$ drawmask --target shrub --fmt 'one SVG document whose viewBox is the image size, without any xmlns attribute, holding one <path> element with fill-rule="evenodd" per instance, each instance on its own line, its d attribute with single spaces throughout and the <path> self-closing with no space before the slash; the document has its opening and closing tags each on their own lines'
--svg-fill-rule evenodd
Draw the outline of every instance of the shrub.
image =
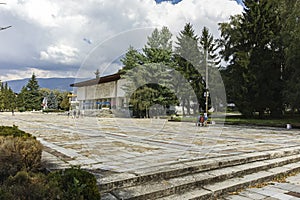
<svg viewBox="0 0 300 200">
<path fill-rule="evenodd" d="M 46 175 L 39 173 L 35 173 L 23 171 L 19 171 L 15 176 L 11 176 L 1 185 L 0 190 L 0 200 L 13 200 L 17 199 L 22 200 L 28 200 L 26 199 L 34 200 L 47 199 L 51 200 L 58 199 L 62 199 L 59 197 L 63 196 L 58 186 L 50 185 L 46 182 Z"/>
<path fill-rule="evenodd" d="M 0 126 L 0 136 L 5 136 L 22 137 L 32 137 L 32 135 L 23 131 L 19 129 L 18 128 L 17 126 L 13 125 L 12 127 L 6 126 Z"/>
<path fill-rule="evenodd" d="M 96 179 L 94 175 L 77 167 L 73 167 L 71 168 L 57 171 L 49 174 L 48 178 L 51 185 L 58 185 L 63 192 L 63 198 L 61 199 L 77 200 L 81 200 L 85 199 L 92 200 L 98 200 L 100 199 L 100 195 L 97 184 Z"/>
<path fill-rule="evenodd" d="M 2 181 L 11 175 L 15 175 L 19 170 L 35 171 L 40 167 L 41 163 L 42 147 L 41 143 L 29 134 L 23 131 L 19 130 L 16 126 L 10 127 L 6 127 L 0 126 L 0 164 L 1 162 L 0 169 L 0 181 Z"/>
</svg>

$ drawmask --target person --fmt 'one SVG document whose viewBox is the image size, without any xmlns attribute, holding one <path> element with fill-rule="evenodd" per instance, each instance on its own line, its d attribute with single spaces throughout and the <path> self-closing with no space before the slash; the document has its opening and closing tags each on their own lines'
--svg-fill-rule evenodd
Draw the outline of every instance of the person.
<svg viewBox="0 0 300 200">
<path fill-rule="evenodd" d="M 73 118 L 77 117 L 76 116 L 76 110 L 74 108 L 73 113 L 72 119 Z"/>
<path fill-rule="evenodd" d="M 201 113 L 197 118 L 197 121 L 196 126 L 203 126 L 204 124 L 204 117 Z"/>
<path fill-rule="evenodd" d="M 203 126 L 204 126 L 205 119 L 204 116 L 201 115 L 200 120 L 200 125 Z"/>
</svg>

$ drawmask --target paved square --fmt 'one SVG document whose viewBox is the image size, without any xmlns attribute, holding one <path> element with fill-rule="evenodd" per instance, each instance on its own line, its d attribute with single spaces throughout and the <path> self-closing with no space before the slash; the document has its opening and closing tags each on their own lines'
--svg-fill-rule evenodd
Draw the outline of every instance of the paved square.
<svg viewBox="0 0 300 200">
<path fill-rule="evenodd" d="M 80 165 L 84 168 L 103 170 L 109 170 L 110 172 L 134 174 L 142 174 L 166 167 L 171 167 L 171 164 L 178 163 L 185 161 L 196 160 L 210 159 L 235 155 L 243 155 L 244 153 L 264 151 L 296 146 L 300 145 L 300 131 L 274 128 L 254 128 L 239 126 L 222 126 L 216 125 L 208 127 L 196 127 L 194 123 L 175 122 L 171 122 L 161 119 L 136 119 L 114 118 L 101 118 L 83 117 L 74 119 L 65 115 L 34 113 L 16 113 L 14 117 L 9 113 L 0 113 L 0 125 L 17 125 L 21 129 L 33 134 L 46 146 L 44 156 L 56 163 L 58 167 L 65 167 L 71 165 Z"/>
</svg>

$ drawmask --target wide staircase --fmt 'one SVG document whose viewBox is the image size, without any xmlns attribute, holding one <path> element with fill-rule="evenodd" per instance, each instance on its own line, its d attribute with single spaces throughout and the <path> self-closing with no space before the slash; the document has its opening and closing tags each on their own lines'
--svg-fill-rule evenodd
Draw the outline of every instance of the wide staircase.
<svg viewBox="0 0 300 200">
<path fill-rule="evenodd" d="M 166 165 L 152 169 L 145 169 L 145 174 L 132 175 L 125 178 L 119 174 L 111 174 L 104 177 L 98 178 L 99 188 L 102 194 L 102 199 L 107 200 L 128 200 L 139 199 L 143 200 L 150 199 L 173 200 L 206 199 L 218 199 L 227 193 L 235 191 L 280 177 L 287 175 L 287 174 L 300 171 L 300 145 L 291 147 L 259 152 L 247 153 L 233 156 L 221 157 L 183 162 L 179 162 L 174 164 Z"/>
</svg>

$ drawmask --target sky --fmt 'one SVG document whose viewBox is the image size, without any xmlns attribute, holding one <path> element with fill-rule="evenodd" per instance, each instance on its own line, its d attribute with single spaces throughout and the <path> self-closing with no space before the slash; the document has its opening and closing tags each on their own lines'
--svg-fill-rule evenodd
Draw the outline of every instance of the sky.
<svg viewBox="0 0 300 200">
<path fill-rule="evenodd" d="M 87 0 L 83 1 L 75 0 L 1 0 L 4 4 L 0 4 L 0 27 L 13 26 L 0 32 L 0 80 L 4 81 L 27 78 L 34 73 L 38 78 L 61 77 L 92 77 L 94 70 L 105 67 L 106 73 L 113 73 L 121 64 L 115 61 L 124 54 L 124 50 L 131 45 L 137 48 L 142 46 L 153 29 L 167 26 L 173 34 L 174 38 L 187 22 L 192 23 L 197 34 L 201 33 L 202 28 L 206 26 L 215 37 L 219 37 L 218 23 L 228 21 L 230 15 L 242 13 L 243 9 L 242 4 L 232 0 L 173 0 L 169 1 L 157 0 Z"/>
</svg>

